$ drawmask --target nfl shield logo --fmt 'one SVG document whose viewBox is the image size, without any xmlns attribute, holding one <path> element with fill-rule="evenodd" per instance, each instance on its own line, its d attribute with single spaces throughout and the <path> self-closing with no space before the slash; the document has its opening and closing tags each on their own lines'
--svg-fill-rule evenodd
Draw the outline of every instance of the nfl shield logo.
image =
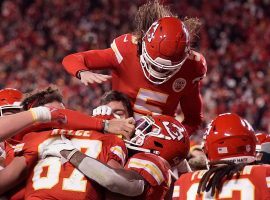
<svg viewBox="0 0 270 200">
<path fill-rule="evenodd" d="M 182 78 L 177 78 L 173 83 L 172 87 L 175 92 L 179 92 L 183 90 L 185 88 L 186 84 L 186 80 Z"/>
</svg>

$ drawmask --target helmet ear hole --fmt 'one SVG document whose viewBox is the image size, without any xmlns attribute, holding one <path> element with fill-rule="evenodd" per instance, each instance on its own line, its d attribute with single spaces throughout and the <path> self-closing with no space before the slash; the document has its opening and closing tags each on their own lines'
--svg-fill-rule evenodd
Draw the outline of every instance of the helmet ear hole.
<svg viewBox="0 0 270 200">
<path fill-rule="evenodd" d="M 219 142 L 219 144 L 224 144 L 224 141 L 220 141 L 222 142 Z"/>
<path fill-rule="evenodd" d="M 154 144 L 156 147 L 163 148 L 163 145 L 160 143 L 156 141 L 154 141 Z"/>
</svg>

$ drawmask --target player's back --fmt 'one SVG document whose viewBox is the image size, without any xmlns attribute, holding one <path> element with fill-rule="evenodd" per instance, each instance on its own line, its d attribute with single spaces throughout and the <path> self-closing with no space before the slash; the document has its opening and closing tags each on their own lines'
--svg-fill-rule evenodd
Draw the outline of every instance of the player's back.
<svg viewBox="0 0 270 200">
<path fill-rule="evenodd" d="M 144 76 L 140 61 L 138 54 L 138 47 L 136 39 L 132 34 L 126 34 L 120 36 L 114 40 L 111 46 L 116 56 L 118 63 L 118 65 L 113 72 L 113 76 L 114 76 L 112 84 L 113 89 L 120 91 L 128 95 L 134 104 L 134 111 L 137 113 L 146 115 L 150 112 L 167 114 L 168 115 L 173 115 L 181 97 L 186 95 L 192 91 L 196 83 L 205 76 L 206 70 L 206 65 L 204 57 L 199 53 L 192 51 L 189 57 L 178 72 L 173 77 L 163 84 L 158 85 L 150 83 Z"/>
<path fill-rule="evenodd" d="M 42 152 L 46 146 L 54 140 L 60 138 L 59 134 L 64 134 L 69 137 L 75 147 L 83 152 L 87 155 L 97 159 L 106 164 L 110 159 L 114 159 L 122 163 L 125 152 L 125 148 L 120 139 L 113 135 L 106 135 L 93 131 L 85 131 L 81 130 L 77 131 L 53 129 L 55 130 L 39 133 L 31 133 L 25 137 L 26 143 L 24 149 L 24 154 L 26 158 L 28 166 L 34 165 L 33 170 L 28 178 L 25 199 L 63 199 L 67 200 L 92 199 L 102 199 L 104 195 L 102 191 L 103 189 L 97 184 L 86 179 L 84 175 L 72 166 L 69 162 L 62 164 L 60 158 L 52 157 L 41 159 Z M 117 154 L 113 151 L 117 148 Z M 33 164 L 38 160 L 37 164 Z"/>
<path fill-rule="evenodd" d="M 150 200 L 156 199 L 155 200 L 163 199 L 167 192 L 169 188 L 171 181 L 171 179 L 169 171 L 170 167 L 168 163 L 162 158 L 154 154 L 146 153 L 138 153 L 130 157 L 125 166 L 126 169 L 130 169 L 138 173 L 139 174 L 147 181 L 148 185 L 147 185 L 143 194 L 139 196 L 134 198 L 129 198 L 131 199 Z"/>
<path fill-rule="evenodd" d="M 202 170 L 185 174 L 180 177 L 176 182 L 174 188 L 173 196 L 173 200 L 189 200 L 212 199 L 217 199 L 246 200 L 266 200 L 270 199 L 270 165 L 248 165 L 250 166 L 245 166 L 238 179 L 237 179 L 235 174 L 232 179 L 224 182 L 221 192 L 214 197 L 211 197 L 211 191 L 202 193 L 201 195 L 197 195 L 197 191 L 201 177 L 205 174 L 206 170 Z"/>
</svg>

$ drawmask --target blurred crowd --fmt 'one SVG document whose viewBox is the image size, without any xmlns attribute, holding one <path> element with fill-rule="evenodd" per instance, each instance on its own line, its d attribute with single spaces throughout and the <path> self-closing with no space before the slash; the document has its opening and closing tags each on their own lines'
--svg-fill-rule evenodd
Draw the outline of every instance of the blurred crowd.
<svg viewBox="0 0 270 200">
<path fill-rule="evenodd" d="M 57 85 L 62 91 L 68 107 L 86 112 L 91 112 L 92 108 L 98 105 L 100 96 L 110 88 L 110 84 L 98 85 L 86 87 L 77 80 L 66 73 L 61 65 L 62 58 L 69 53 L 91 49 L 108 47 L 114 38 L 124 33 L 132 31 L 132 23 L 137 7 L 146 1 L 112 0 L 11 0 L 0 0 L 1 17 L 0 24 L 0 88 L 11 87 L 27 92 L 40 87 L 45 87 L 51 83 Z M 166 2 L 182 19 L 186 16 L 197 17 L 202 21 L 202 27 L 197 41 L 192 45 L 205 56 L 208 66 L 207 77 L 203 80 L 202 90 L 204 101 L 204 114 L 206 123 L 219 113 L 228 112 L 236 112 L 251 122 L 256 129 L 270 132 L 270 15 L 270 0 L 265 0 L 167 0 Z"/>
</svg>

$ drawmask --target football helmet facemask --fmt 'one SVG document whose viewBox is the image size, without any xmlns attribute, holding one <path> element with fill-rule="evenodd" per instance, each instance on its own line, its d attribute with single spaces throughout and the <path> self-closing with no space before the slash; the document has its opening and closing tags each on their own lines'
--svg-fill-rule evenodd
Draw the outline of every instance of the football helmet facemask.
<svg viewBox="0 0 270 200">
<path fill-rule="evenodd" d="M 22 107 L 21 108 L 20 102 L 22 98 L 23 94 L 19 91 L 15 89 L 9 88 L 4 89 L 0 90 L 0 116 L 4 116 L 2 115 L 6 112 L 9 112 L 14 113 L 20 111 Z"/>
<path fill-rule="evenodd" d="M 189 151 L 189 138 L 187 132 L 182 124 L 172 117 L 163 115 L 155 115 L 151 117 L 146 116 L 142 117 L 135 129 L 135 136 L 129 141 L 125 141 L 128 148 L 140 151 L 153 153 L 158 155 L 169 162 L 172 167 L 176 165 L 186 158 Z"/>
</svg>

